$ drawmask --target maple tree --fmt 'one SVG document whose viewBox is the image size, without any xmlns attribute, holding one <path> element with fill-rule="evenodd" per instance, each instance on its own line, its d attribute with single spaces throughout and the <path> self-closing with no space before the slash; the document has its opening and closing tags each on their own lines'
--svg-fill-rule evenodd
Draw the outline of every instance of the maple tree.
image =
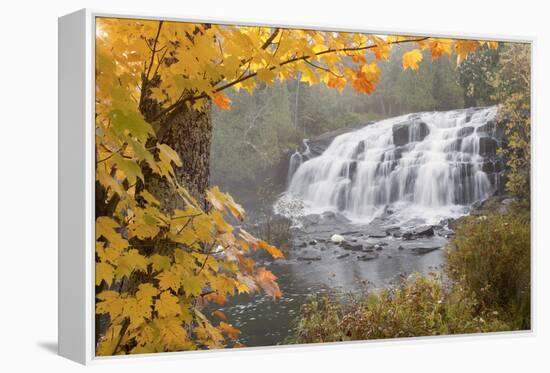
<svg viewBox="0 0 550 373">
<path fill-rule="evenodd" d="M 433 58 L 455 55 L 459 63 L 472 51 L 485 44 L 494 49 L 494 42 L 411 36 L 383 36 L 355 33 L 124 19 L 97 18 L 96 54 L 96 306 L 98 337 L 96 351 L 98 355 L 139 353 L 239 346 L 239 330 L 229 324 L 221 311 L 205 314 L 203 307 L 209 303 L 223 304 L 228 296 L 260 290 L 277 299 L 281 294 L 274 275 L 247 256 L 251 251 L 264 250 L 276 259 L 284 256 L 277 248 L 229 222 L 245 220 L 245 212 L 232 198 L 215 187 L 207 188 L 209 148 L 212 130 L 209 113 L 213 104 L 222 109 L 230 109 L 231 101 L 225 93 L 227 89 L 254 91 L 258 84 L 272 85 L 275 80 L 299 79 L 310 84 L 324 84 L 341 92 L 348 84 L 359 93 L 371 94 L 381 76 L 377 61 L 388 59 L 394 44 L 411 43 L 418 47 L 403 55 L 403 68 L 417 70 L 423 58 L 422 50 L 428 50 Z"/>
</svg>

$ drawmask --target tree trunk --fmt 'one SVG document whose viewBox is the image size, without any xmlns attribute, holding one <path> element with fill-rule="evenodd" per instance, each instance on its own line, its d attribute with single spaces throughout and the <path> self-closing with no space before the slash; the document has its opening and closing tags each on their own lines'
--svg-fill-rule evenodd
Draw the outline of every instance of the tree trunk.
<svg viewBox="0 0 550 373">
<path fill-rule="evenodd" d="M 210 165 L 210 153 L 212 134 L 212 127 L 211 104 L 209 100 L 201 112 L 184 106 L 172 113 L 160 123 L 160 128 L 157 132 L 157 141 L 167 145 L 177 152 L 184 166 L 174 168 L 175 174 L 179 183 L 185 186 L 202 207 L 207 208 L 206 193 L 209 181 Z M 151 172 L 144 172 L 145 188 L 157 197 L 162 204 L 163 210 L 168 211 L 178 208 L 182 208 L 183 204 L 180 198 L 176 197 L 166 181 Z M 151 117 L 153 113 L 144 111 L 145 118 Z"/>
</svg>

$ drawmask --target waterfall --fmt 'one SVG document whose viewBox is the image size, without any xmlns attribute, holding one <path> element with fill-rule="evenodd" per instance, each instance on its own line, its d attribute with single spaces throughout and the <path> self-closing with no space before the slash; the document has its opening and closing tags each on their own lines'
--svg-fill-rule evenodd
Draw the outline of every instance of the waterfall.
<svg viewBox="0 0 550 373">
<path fill-rule="evenodd" d="M 420 219 L 428 223 L 437 222 L 441 219 L 465 214 L 472 203 L 486 198 L 492 194 L 501 182 L 502 166 L 496 152 L 502 138 L 494 123 L 497 107 L 492 107 L 411 114 L 375 122 L 360 129 L 335 137 L 323 153 L 311 160 L 297 152 L 290 159 L 288 188 L 285 197 L 302 200 L 308 213 L 338 212 L 355 221 L 369 221 L 389 210 L 396 212 L 392 216 L 400 222 L 412 219 Z"/>
<path fill-rule="evenodd" d="M 289 183 L 292 179 L 292 177 L 299 167 L 303 162 L 303 157 L 301 153 L 297 150 L 291 155 L 289 163 L 288 172 L 287 183 Z"/>
</svg>

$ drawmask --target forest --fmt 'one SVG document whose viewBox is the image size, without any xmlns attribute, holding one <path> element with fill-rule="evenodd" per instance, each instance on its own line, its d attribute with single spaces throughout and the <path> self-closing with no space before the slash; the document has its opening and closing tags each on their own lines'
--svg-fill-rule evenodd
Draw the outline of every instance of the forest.
<svg viewBox="0 0 550 373">
<path fill-rule="evenodd" d="M 95 52 L 96 175 L 95 336 L 98 356 L 489 332 L 531 329 L 530 143 L 531 57 L 530 44 L 403 35 L 379 35 L 350 32 L 127 19 L 97 18 Z"/>
</svg>

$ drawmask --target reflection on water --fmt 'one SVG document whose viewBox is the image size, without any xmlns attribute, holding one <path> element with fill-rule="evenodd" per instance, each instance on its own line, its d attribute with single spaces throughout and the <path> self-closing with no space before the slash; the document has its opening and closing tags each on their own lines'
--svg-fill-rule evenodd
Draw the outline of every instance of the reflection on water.
<svg viewBox="0 0 550 373">
<path fill-rule="evenodd" d="M 350 252 L 330 245 L 317 245 L 296 253 L 291 253 L 290 259 L 273 262 L 268 268 L 278 277 L 279 284 L 284 296 L 277 301 L 260 294 L 234 296 L 222 309 L 230 322 L 241 330 L 241 342 L 247 346 L 265 346 L 283 343 L 292 330 L 292 322 L 296 317 L 301 305 L 305 302 L 308 296 L 328 294 L 335 296 L 342 296 L 348 294 L 359 294 L 367 289 L 381 288 L 397 282 L 400 277 L 416 272 L 426 273 L 438 270 L 443 261 L 443 250 L 439 249 L 423 255 L 415 255 L 405 243 L 390 237 L 383 240 L 386 244 L 376 260 L 364 261 L 358 259 L 363 253 Z M 321 258 L 321 260 L 306 261 L 296 260 L 300 255 L 313 253 Z M 439 237 L 426 238 L 426 244 L 442 244 L 443 239 Z M 350 255 L 341 259 L 336 258 L 346 254 Z M 416 241 L 414 245 L 418 246 L 420 242 Z"/>
</svg>

